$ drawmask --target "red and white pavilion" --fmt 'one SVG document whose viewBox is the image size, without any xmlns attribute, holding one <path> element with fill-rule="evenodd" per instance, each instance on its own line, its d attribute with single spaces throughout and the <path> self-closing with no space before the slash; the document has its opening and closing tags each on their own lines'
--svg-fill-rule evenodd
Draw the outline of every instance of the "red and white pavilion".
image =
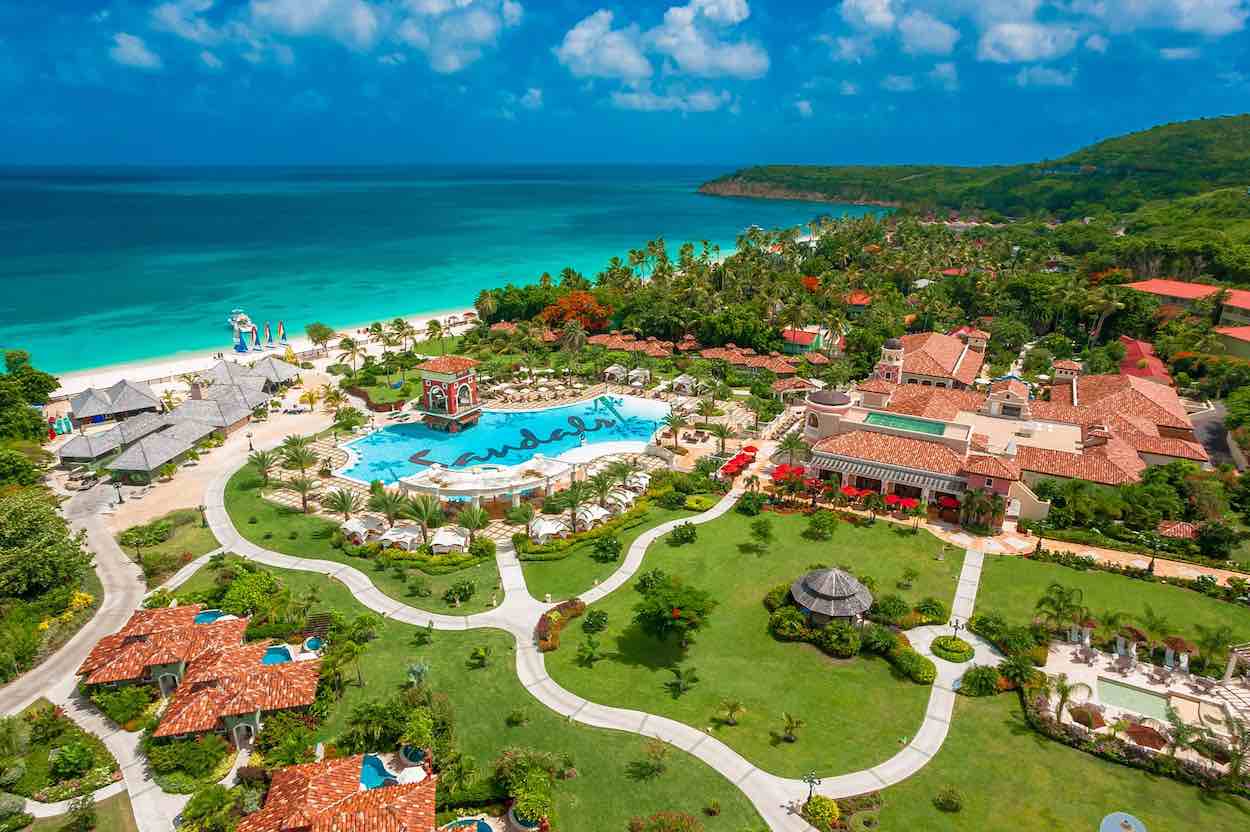
<svg viewBox="0 0 1250 832">
<path fill-rule="evenodd" d="M 415 368 L 422 380 L 422 395 L 415 407 L 422 415 L 424 423 L 431 427 L 453 433 L 476 424 L 480 416 L 481 406 L 478 392 L 476 368 L 479 362 L 465 356 L 445 355 L 426 361 Z"/>
</svg>

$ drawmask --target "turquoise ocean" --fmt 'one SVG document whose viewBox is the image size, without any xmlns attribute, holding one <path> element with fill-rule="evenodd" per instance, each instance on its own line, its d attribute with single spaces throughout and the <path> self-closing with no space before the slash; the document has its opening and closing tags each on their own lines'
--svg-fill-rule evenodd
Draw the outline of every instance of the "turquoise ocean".
<svg viewBox="0 0 1250 832">
<path fill-rule="evenodd" d="M 342 328 L 381 319 L 469 307 L 479 290 L 510 282 L 527 283 L 571 265 L 591 278 L 611 259 L 662 235 L 674 253 L 681 242 L 709 240 L 730 251 L 738 234 L 753 224 L 769 228 L 805 224 L 818 215 L 863 214 L 873 209 L 797 202 L 717 198 L 696 194 L 698 184 L 724 172 L 722 167 L 442 166 L 391 168 L 0 169 L 0 347 L 26 349 L 44 370 L 65 372 L 232 346 L 227 320 L 231 308 L 242 308 L 261 326 L 282 320 L 293 337 L 315 319 Z"/>
</svg>

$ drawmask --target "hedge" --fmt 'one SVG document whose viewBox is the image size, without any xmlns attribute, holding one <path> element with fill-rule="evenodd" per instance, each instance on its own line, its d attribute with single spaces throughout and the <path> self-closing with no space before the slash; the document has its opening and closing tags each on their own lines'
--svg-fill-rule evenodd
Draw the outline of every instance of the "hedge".
<svg viewBox="0 0 1250 832">
<path fill-rule="evenodd" d="M 572 549 L 580 544 L 644 524 L 651 504 L 647 498 L 642 498 L 631 509 L 595 528 L 573 534 L 566 538 L 553 540 L 541 545 L 535 544 L 526 532 L 517 532 L 512 538 L 519 560 L 536 562 L 561 560 L 572 554 Z"/>
<path fill-rule="evenodd" d="M 1221 584 L 1211 576 L 1201 575 L 1196 578 L 1170 577 L 1163 579 L 1158 578 L 1148 568 L 1144 569 L 1104 561 L 1070 552 L 1042 549 L 1024 557 L 1031 560 L 1063 566 L 1078 571 L 1102 571 L 1149 582 L 1157 581 L 1195 591 L 1217 600 L 1240 604 L 1238 598 L 1250 591 L 1250 574 L 1243 578 L 1231 578 L 1231 585 Z"/>
<path fill-rule="evenodd" d="M 918 653 L 911 647 L 900 642 L 886 657 L 896 670 L 914 682 L 920 684 L 931 685 L 936 679 L 936 667 L 932 661 Z"/>
<path fill-rule="evenodd" d="M 932 641 L 931 648 L 932 652 L 940 658 L 955 663 L 962 663 L 971 660 L 974 655 L 974 649 L 971 644 L 954 636 L 939 636 Z"/>
<path fill-rule="evenodd" d="M 587 605 L 580 599 L 575 598 L 561 603 L 540 617 L 535 629 L 535 636 L 540 652 L 550 652 L 559 648 L 561 630 L 572 620 L 580 616 L 585 612 Z"/>
</svg>

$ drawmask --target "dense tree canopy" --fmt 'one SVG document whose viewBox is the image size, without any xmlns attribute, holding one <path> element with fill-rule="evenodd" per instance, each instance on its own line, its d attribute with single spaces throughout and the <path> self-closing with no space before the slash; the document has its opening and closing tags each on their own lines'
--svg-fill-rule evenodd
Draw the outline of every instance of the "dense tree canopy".
<svg viewBox="0 0 1250 832">
<path fill-rule="evenodd" d="M 37 489 L 22 489 L 0 496 L 0 596 L 30 598 L 58 587 L 77 586 L 92 559 L 84 548 L 82 536 L 71 534 L 65 521 L 56 511 L 47 494 Z"/>
</svg>

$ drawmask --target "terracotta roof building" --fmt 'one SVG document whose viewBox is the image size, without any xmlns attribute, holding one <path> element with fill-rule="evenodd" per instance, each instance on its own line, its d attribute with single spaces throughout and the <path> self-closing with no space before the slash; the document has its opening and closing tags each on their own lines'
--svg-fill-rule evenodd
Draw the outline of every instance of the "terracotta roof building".
<svg viewBox="0 0 1250 832">
<path fill-rule="evenodd" d="M 202 610 L 199 604 L 137 611 L 120 631 L 100 639 L 77 671 L 87 684 L 106 684 L 128 682 L 154 682 L 169 690 L 182 679 L 188 664 L 208 653 L 242 643 L 248 619 L 227 617 L 207 623 L 195 623 Z"/>
<path fill-rule="evenodd" d="M 368 789 L 362 782 L 362 767 L 367 764 L 364 754 L 283 768 L 273 773 L 264 805 L 259 811 L 241 818 L 236 832 L 433 832 L 436 824 L 435 811 L 437 777 L 427 777 L 417 782 L 388 784 Z"/>
<path fill-rule="evenodd" d="M 1119 370 L 1121 374 L 1150 379 L 1170 386 L 1172 381 L 1165 364 L 1157 356 L 1151 343 L 1135 339 L 1123 335 L 1118 339 L 1125 349 L 1125 357 L 1120 361 Z"/>
<path fill-rule="evenodd" d="M 883 344 L 881 358 L 873 372 L 876 378 L 899 384 L 965 388 L 975 381 L 984 362 L 985 340 L 975 335 L 980 330 L 969 330 L 956 337 L 934 332 L 920 333 L 889 339 Z"/>
</svg>

